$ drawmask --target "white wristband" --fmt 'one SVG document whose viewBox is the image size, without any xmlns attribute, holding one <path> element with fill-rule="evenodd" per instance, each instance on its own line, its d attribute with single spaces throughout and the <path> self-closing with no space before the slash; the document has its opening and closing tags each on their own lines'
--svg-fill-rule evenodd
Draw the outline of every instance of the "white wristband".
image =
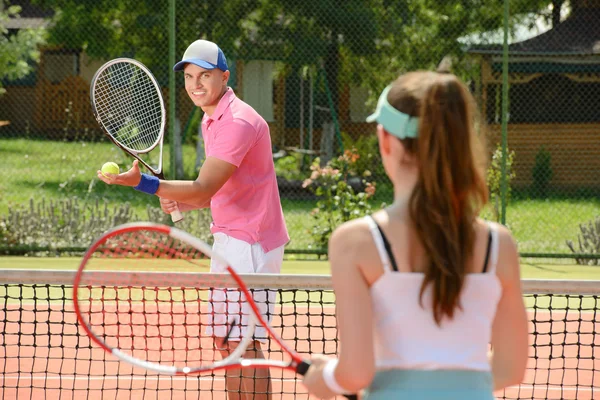
<svg viewBox="0 0 600 400">
<path fill-rule="evenodd" d="M 323 379 L 326 385 L 330 390 L 336 394 L 349 394 L 346 390 L 339 385 L 335 378 L 334 373 L 338 363 L 338 359 L 330 359 L 326 364 L 323 370 Z"/>
</svg>

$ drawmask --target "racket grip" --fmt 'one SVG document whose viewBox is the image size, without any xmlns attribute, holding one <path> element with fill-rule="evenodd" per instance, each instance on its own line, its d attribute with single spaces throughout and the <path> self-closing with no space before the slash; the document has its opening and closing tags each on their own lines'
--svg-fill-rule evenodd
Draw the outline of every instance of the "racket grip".
<svg viewBox="0 0 600 400">
<path fill-rule="evenodd" d="M 183 218 L 183 216 L 181 212 L 177 209 L 170 214 L 173 222 L 176 223 L 182 220 Z"/>
<path fill-rule="evenodd" d="M 304 376 L 307 372 L 311 365 L 312 364 L 308 361 L 301 361 L 296 367 L 296 372 L 300 375 Z"/>
<path fill-rule="evenodd" d="M 301 375 L 304 376 L 307 372 L 311 365 L 310 362 L 306 361 L 301 361 L 296 367 L 296 372 Z M 350 400 L 358 400 L 358 396 L 354 394 L 346 394 L 348 395 L 344 395 L 344 397 Z"/>
</svg>

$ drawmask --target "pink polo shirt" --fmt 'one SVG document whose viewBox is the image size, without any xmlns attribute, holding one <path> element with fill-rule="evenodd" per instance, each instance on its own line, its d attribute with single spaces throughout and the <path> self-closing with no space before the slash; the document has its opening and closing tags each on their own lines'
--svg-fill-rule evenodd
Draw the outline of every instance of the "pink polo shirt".
<svg viewBox="0 0 600 400">
<path fill-rule="evenodd" d="M 270 132 L 266 121 L 249 105 L 237 98 L 232 89 L 228 88 L 211 117 L 205 114 L 202 120 L 202 134 L 204 139 L 206 156 L 220 159 L 236 166 L 236 171 L 218 192 L 212 197 L 210 206 L 213 220 L 211 227 L 211 233 L 221 232 L 240 240 L 253 244 L 258 242 L 266 253 L 287 243 L 289 239 L 282 210 L 272 155 Z"/>
</svg>

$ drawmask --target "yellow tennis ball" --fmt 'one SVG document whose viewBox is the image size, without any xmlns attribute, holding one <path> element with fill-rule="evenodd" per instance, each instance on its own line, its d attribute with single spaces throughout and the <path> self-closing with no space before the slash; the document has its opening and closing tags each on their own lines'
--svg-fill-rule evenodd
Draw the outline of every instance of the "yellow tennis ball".
<svg viewBox="0 0 600 400">
<path fill-rule="evenodd" d="M 120 172 L 119 166 L 116 163 L 112 162 L 107 162 L 102 166 L 101 171 L 104 174 L 108 173 L 113 174 L 119 174 Z"/>
</svg>

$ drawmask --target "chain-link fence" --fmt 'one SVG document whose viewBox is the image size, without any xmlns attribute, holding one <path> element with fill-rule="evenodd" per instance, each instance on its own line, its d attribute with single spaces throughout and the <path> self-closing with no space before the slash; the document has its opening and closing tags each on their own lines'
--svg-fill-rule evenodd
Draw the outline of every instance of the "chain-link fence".
<svg viewBox="0 0 600 400">
<path fill-rule="evenodd" d="M 1 1 L 0 79 L 6 92 L 0 96 L 0 236 L 2 248 L 17 252 L 34 248 L 86 246 L 95 233 L 128 219 L 163 219 L 156 201 L 134 191 L 104 185 L 95 178 L 95 172 L 105 161 L 115 161 L 124 169 L 132 161 L 104 139 L 90 109 L 89 82 L 98 67 L 111 58 L 127 56 L 147 64 L 163 87 L 169 111 L 166 168 L 168 178 L 195 179 L 204 154 L 198 130 L 202 111 L 194 106 L 183 89 L 183 78 L 170 72 L 174 58 L 179 59 L 188 44 L 200 37 L 214 41 L 225 51 L 231 71 L 229 85 L 268 121 L 284 211 L 291 237 L 288 252 L 324 253 L 331 229 L 343 221 L 369 212 L 392 200 L 392 190 L 380 162 L 373 125 L 364 122 L 381 90 L 402 71 L 435 68 L 443 60 L 467 83 L 477 98 L 490 158 L 488 178 L 493 199 L 483 216 L 506 223 L 516 235 L 522 253 L 548 257 L 578 253 L 582 263 L 599 251 L 600 123 L 600 0 L 507 0 L 509 4 L 477 0 L 448 2 L 367 0 L 211 0 L 196 2 L 157 0 L 123 0 L 112 2 L 59 0 Z M 197 218 L 188 218 L 185 228 L 196 234 L 206 231 L 211 216 L 199 211 Z M 328 183 L 336 189 L 331 195 L 315 189 Z M 503 45 L 505 16 L 509 46 L 505 55 Z M 170 90 L 170 79 L 175 79 L 175 91 Z"/>
</svg>

